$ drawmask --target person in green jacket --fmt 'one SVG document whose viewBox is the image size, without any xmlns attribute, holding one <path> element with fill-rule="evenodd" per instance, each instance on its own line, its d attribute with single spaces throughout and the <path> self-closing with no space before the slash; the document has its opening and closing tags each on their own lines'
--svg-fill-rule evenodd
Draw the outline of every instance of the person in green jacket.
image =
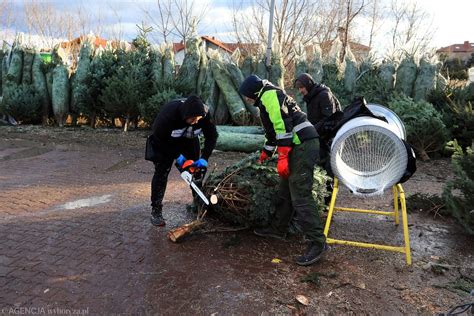
<svg viewBox="0 0 474 316">
<path fill-rule="evenodd" d="M 252 103 L 259 108 L 262 124 L 265 130 L 266 140 L 259 159 L 260 164 L 270 158 L 276 150 L 278 154 L 277 168 L 280 179 L 278 198 L 275 214 L 269 226 L 253 230 L 257 236 L 285 239 L 291 220 L 295 214 L 302 231 L 309 242 L 306 253 L 296 258 L 296 263 L 303 266 L 310 265 L 318 261 L 328 248 L 317 206 L 312 194 L 314 168 L 319 160 L 319 139 L 317 131 L 307 119 L 306 113 L 302 112 L 296 102 L 281 89 L 255 75 L 249 75 L 239 87 L 239 93 L 243 95 L 248 103 Z"/>
</svg>

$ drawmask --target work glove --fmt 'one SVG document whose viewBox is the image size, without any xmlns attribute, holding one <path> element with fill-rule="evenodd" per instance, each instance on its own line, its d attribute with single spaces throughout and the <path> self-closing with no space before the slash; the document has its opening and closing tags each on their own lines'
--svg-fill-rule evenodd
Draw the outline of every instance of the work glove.
<svg viewBox="0 0 474 316">
<path fill-rule="evenodd" d="M 261 164 L 270 158 L 271 156 L 267 154 L 268 153 L 264 150 L 262 150 L 261 154 L 258 160 L 258 163 Z"/>
<path fill-rule="evenodd" d="M 289 166 L 289 153 L 291 152 L 292 148 L 293 147 L 285 146 L 278 146 L 277 149 L 278 154 L 277 169 L 279 176 L 285 179 L 289 177 L 290 173 Z"/>
<path fill-rule="evenodd" d="M 180 169 L 184 163 L 186 160 L 186 159 L 181 153 L 180 155 L 176 160 L 176 162 L 179 167 Z"/>
<path fill-rule="evenodd" d="M 208 163 L 205 159 L 202 158 L 198 159 L 198 160 L 194 162 L 192 166 L 202 169 L 203 168 L 207 168 L 208 164 Z"/>
</svg>

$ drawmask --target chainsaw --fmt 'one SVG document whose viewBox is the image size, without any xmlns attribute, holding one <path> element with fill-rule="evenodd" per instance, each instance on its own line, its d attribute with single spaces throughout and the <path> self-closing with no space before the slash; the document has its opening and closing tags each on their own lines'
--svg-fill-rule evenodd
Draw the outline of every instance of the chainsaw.
<svg viewBox="0 0 474 316">
<path fill-rule="evenodd" d="M 181 177 L 192 189 L 200 198 L 206 206 L 209 206 L 211 203 L 209 200 L 196 184 L 195 181 L 197 179 L 203 179 L 204 176 L 207 170 L 206 168 L 198 168 L 192 165 L 195 162 L 192 160 L 186 160 L 180 167 L 176 162 L 175 165 L 180 172 Z M 210 198 L 213 200 L 213 197 Z"/>
<path fill-rule="evenodd" d="M 186 160 L 181 166 L 175 162 L 175 165 L 179 171 L 182 179 L 191 187 L 194 192 L 198 195 L 205 205 L 203 212 L 199 212 L 196 220 L 192 222 L 176 228 L 171 230 L 167 233 L 167 237 L 173 242 L 177 242 L 187 235 L 198 229 L 204 225 L 203 219 L 207 212 L 207 209 L 218 202 L 218 198 L 214 193 L 209 200 L 196 184 L 194 180 L 202 180 L 206 172 L 206 168 L 198 168 L 191 165 L 195 162 L 192 160 Z"/>
</svg>

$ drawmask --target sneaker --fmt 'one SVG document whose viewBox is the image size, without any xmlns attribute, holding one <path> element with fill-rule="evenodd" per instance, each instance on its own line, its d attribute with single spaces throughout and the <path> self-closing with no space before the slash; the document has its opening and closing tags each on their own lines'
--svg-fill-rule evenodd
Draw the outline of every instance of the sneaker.
<svg viewBox="0 0 474 316">
<path fill-rule="evenodd" d="M 166 223 L 162 215 L 162 210 L 157 208 L 153 208 L 151 213 L 151 217 L 150 219 L 151 223 L 155 226 L 165 226 L 166 224 Z"/>
<path fill-rule="evenodd" d="M 321 259 L 321 258 L 324 254 L 325 253 L 330 250 L 330 247 L 325 242 L 323 246 L 319 244 L 312 242 L 310 242 L 307 249 L 305 254 L 297 258 L 296 261 L 297 264 L 303 266 L 307 266 L 312 264 L 316 262 Z"/>
<path fill-rule="evenodd" d="M 272 227 L 268 226 L 269 227 L 258 228 L 254 230 L 254 234 L 261 237 L 268 237 L 284 240 L 286 239 L 286 233 L 282 233 L 275 230 Z"/>
</svg>

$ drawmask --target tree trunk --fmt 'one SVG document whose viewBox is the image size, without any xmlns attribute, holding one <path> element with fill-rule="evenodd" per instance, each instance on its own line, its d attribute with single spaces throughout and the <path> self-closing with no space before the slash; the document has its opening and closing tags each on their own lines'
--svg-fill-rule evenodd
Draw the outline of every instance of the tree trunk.
<svg viewBox="0 0 474 316">
<path fill-rule="evenodd" d="M 94 111 L 90 116 L 90 127 L 95 128 L 96 126 L 96 114 Z"/>
<path fill-rule="evenodd" d="M 123 126 L 124 128 L 124 130 L 122 131 L 126 132 L 128 131 L 128 127 L 130 122 L 130 120 L 128 116 L 127 117 Z"/>
</svg>

